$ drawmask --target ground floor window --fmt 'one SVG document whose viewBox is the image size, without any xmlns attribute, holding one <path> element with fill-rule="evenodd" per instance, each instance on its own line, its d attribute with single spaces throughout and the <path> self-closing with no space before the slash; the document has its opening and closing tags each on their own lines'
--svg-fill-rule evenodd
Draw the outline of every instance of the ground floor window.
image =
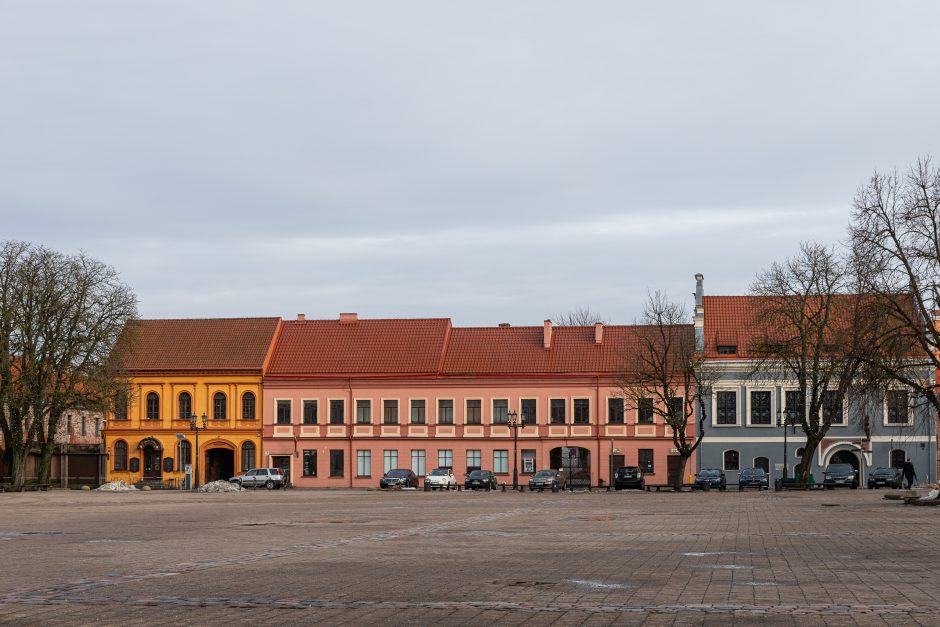
<svg viewBox="0 0 940 627">
<path fill-rule="evenodd" d="M 904 450 L 899 449 L 895 449 L 891 451 L 890 458 L 890 463 L 892 468 L 898 469 L 902 469 L 906 460 L 906 454 Z"/>
<path fill-rule="evenodd" d="M 769 459 L 765 457 L 758 457 L 753 459 L 753 467 L 762 469 L 769 474 Z"/>
<path fill-rule="evenodd" d="M 426 455 L 425 450 L 412 450 L 411 453 L 412 471 L 419 476 L 425 476 L 426 472 Z"/>
<path fill-rule="evenodd" d="M 449 449 L 443 449 L 438 451 L 438 467 L 445 468 L 453 468 L 453 451 Z"/>
<path fill-rule="evenodd" d="M 654 449 L 638 449 L 638 464 L 644 474 L 654 474 Z"/>
<path fill-rule="evenodd" d="M 384 472 L 386 473 L 394 469 L 398 468 L 398 450 L 384 450 Z"/>
<path fill-rule="evenodd" d="M 475 470 L 481 469 L 481 450 L 467 450 L 467 474 Z"/>
<path fill-rule="evenodd" d="M 739 454 L 737 450 L 729 450 L 724 452 L 723 457 L 723 469 L 727 471 L 737 471 L 740 469 Z"/>
<path fill-rule="evenodd" d="M 344 477 L 344 451 L 340 449 L 341 450 L 330 450 L 330 477 Z"/>
<path fill-rule="evenodd" d="M 495 450 L 494 453 L 493 464 L 495 473 L 509 473 L 509 463 L 508 450 Z"/>
<path fill-rule="evenodd" d="M 303 476 L 313 477 L 317 476 L 317 450 L 303 450 Z"/>
<path fill-rule="evenodd" d="M 357 476 L 362 477 L 371 477 L 371 450 L 357 450 Z"/>
<path fill-rule="evenodd" d="M 255 455 L 256 451 L 254 443 L 247 441 L 242 444 L 241 451 L 241 468 L 242 472 L 247 472 L 247 471 L 255 468 Z"/>
<path fill-rule="evenodd" d="M 126 442 L 120 440 L 115 443 L 114 450 L 114 471 L 120 471 L 127 470 L 128 466 L 128 448 Z"/>
<path fill-rule="evenodd" d="M 522 472 L 528 474 L 534 473 L 536 468 L 536 450 L 522 450 Z"/>
</svg>

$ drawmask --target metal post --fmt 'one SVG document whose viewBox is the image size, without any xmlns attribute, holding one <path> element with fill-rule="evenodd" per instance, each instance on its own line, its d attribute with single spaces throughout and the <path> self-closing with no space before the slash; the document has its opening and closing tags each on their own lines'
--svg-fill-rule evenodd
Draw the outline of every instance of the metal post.
<svg viewBox="0 0 940 627">
<path fill-rule="evenodd" d="M 788 415 L 784 414 L 784 422 L 783 426 L 784 432 L 784 478 L 788 478 L 788 456 L 787 433 L 787 416 Z"/>
<path fill-rule="evenodd" d="M 509 413 L 509 426 L 513 429 L 514 445 L 513 470 L 513 487 L 514 491 L 518 491 L 518 429 L 519 425 L 517 421 L 517 413 L 513 411 Z"/>
</svg>

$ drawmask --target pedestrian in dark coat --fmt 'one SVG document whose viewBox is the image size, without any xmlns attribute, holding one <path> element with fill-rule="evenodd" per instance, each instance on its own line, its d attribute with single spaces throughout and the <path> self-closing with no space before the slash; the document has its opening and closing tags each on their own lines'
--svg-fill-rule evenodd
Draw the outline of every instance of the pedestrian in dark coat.
<svg viewBox="0 0 940 627">
<path fill-rule="evenodd" d="M 904 479 L 907 483 L 907 488 L 910 489 L 913 485 L 916 479 L 916 475 L 913 463 L 908 459 L 904 464 L 902 468 L 902 475 Z"/>
</svg>

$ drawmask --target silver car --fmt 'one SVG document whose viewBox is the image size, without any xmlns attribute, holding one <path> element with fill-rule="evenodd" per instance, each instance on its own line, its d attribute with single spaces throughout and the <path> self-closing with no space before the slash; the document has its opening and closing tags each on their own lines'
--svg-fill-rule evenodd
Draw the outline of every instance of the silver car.
<svg viewBox="0 0 940 627">
<path fill-rule="evenodd" d="M 286 482 L 286 477 L 279 468 L 257 468 L 240 475 L 231 478 L 229 482 L 234 483 L 246 488 L 251 487 L 264 487 L 268 490 L 283 487 Z"/>
</svg>

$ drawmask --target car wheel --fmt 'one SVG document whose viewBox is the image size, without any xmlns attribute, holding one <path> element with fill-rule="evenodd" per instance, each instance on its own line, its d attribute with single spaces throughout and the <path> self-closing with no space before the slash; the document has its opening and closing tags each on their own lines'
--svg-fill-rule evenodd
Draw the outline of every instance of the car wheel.
<svg viewBox="0 0 940 627">
<path fill-rule="evenodd" d="M 855 483 L 851 485 L 851 489 L 854 490 L 858 488 L 859 487 L 857 483 Z"/>
<path fill-rule="evenodd" d="M 235 486 L 241 487 L 241 482 L 237 480 L 234 480 L 230 482 Z"/>
<path fill-rule="evenodd" d="M 738 491 L 740 492 L 744 490 L 743 486 L 738 486 Z"/>
<path fill-rule="evenodd" d="M 275 485 L 273 481 L 269 479 L 269 481 L 268 479 L 264 485 L 266 489 L 270 490 L 274 489 Z"/>
</svg>

